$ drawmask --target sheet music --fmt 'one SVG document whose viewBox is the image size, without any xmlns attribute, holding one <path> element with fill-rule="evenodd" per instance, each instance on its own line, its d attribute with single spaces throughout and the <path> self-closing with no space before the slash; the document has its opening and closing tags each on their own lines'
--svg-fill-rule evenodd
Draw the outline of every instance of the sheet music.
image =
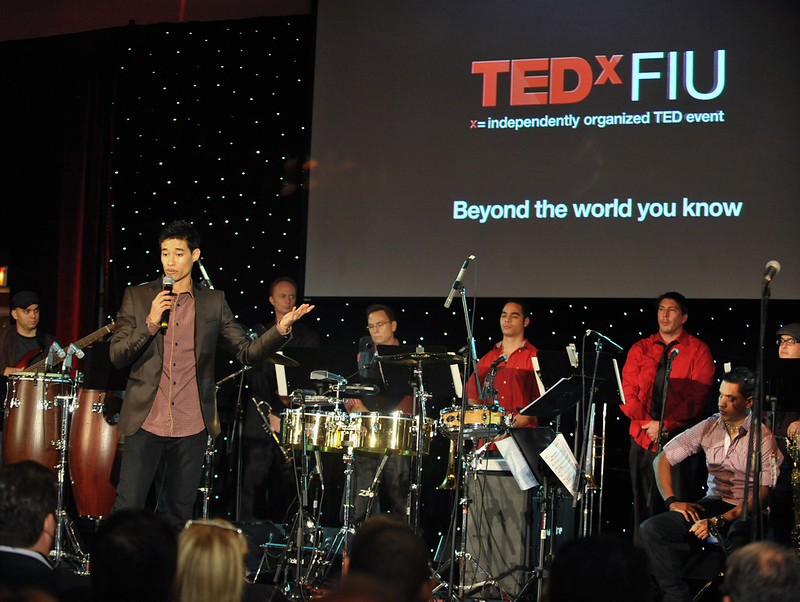
<svg viewBox="0 0 800 602">
<path fill-rule="evenodd" d="M 540 456 L 546 463 L 573 497 L 578 497 L 577 482 L 578 468 L 578 464 L 562 433 L 559 433 L 550 445 L 541 452 Z"/>
<path fill-rule="evenodd" d="M 507 464 L 508 468 L 514 477 L 520 489 L 523 491 L 533 488 L 539 484 L 532 472 L 525 458 L 516 441 L 511 437 L 507 437 L 495 441 L 495 445 L 503 457 Z"/>
<path fill-rule="evenodd" d="M 280 364 L 275 364 L 274 366 L 276 374 L 277 386 L 278 394 L 285 397 L 289 395 L 285 369 L 284 365 Z"/>
<path fill-rule="evenodd" d="M 622 406 L 626 404 L 622 383 L 621 376 L 618 363 L 616 358 L 612 358 L 613 366 L 616 377 L 617 384 Z"/>
</svg>

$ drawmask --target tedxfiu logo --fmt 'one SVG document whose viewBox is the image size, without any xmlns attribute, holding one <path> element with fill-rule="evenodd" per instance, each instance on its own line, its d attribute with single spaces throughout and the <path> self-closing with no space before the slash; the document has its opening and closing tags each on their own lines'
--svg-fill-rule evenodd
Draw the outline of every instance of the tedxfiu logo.
<svg viewBox="0 0 800 602">
<path fill-rule="evenodd" d="M 482 75 L 482 107 L 497 107 L 498 87 L 508 85 L 510 106 L 572 104 L 580 102 L 587 98 L 594 86 L 624 84 L 623 78 L 618 71 L 623 54 L 609 56 L 600 55 L 594 56 L 595 66 L 582 57 L 564 57 L 476 61 L 472 61 L 472 74 Z M 697 100 L 711 100 L 720 96 L 725 86 L 725 49 L 713 52 L 713 83 L 709 91 L 698 91 L 695 82 L 695 51 L 682 52 L 682 62 L 677 51 L 663 52 L 639 52 L 631 54 L 630 79 L 631 101 L 639 101 L 641 89 L 645 86 L 662 90 L 668 100 L 677 100 L 679 92 L 679 83 L 688 95 Z"/>
</svg>

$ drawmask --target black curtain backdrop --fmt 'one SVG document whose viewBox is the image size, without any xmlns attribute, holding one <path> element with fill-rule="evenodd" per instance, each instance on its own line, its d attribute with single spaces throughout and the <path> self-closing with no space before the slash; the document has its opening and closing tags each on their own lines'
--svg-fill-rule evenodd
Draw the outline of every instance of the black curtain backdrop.
<svg viewBox="0 0 800 602">
<path fill-rule="evenodd" d="M 116 313 L 125 286 L 157 277 L 160 269 L 156 238 L 161 225 L 178 217 L 193 220 L 203 236 L 202 260 L 215 287 L 226 291 L 228 302 L 246 327 L 268 319 L 268 285 L 278 275 L 293 276 L 303 289 L 306 199 L 308 176 L 314 40 L 314 21 L 308 16 L 131 27 L 61 37 L 0 44 L 0 111 L 5 159 L 0 164 L 0 188 L 5 214 L 0 254 L 8 266 L 11 291 L 36 288 L 42 297 L 44 327 L 66 344 L 99 327 Z M 361 299 L 346 296 L 314 299 L 318 307 L 306 321 L 323 335 L 326 345 L 352 348 L 365 329 L 364 309 L 374 301 L 386 302 L 398 312 L 399 338 L 407 344 L 444 345 L 455 352 L 465 344 L 464 317 L 458 300 L 448 311 L 442 307 L 451 281 L 441 283 L 441 298 Z M 528 338 L 541 349 L 561 349 L 570 342 L 579 345 L 586 328 L 597 329 L 625 347 L 656 330 L 654 299 L 661 292 L 681 289 L 681 282 L 664 282 L 663 290 L 652 290 L 653 299 L 529 299 L 533 316 Z M 755 366 L 761 274 L 740 274 L 752 281 L 753 299 L 730 302 L 721 289 L 718 299 L 692 303 L 687 328 L 709 344 L 719 367 L 727 361 Z M 609 407 L 604 525 L 618 533 L 630 529 L 629 486 L 627 471 L 627 424 L 616 407 Z M 470 268 L 466 289 L 480 298 L 469 300 L 479 355 L 497 340 L 504 291 L 480 291 L 480 272 L 493 269 L 479 261 Z M 446 523 L 451 495 L 433 490 L 443 477 L 447 441 L 438 436 L 425 466 L 423 518 L 432 542 Z M 230 513 L 234 489 L 222 440 L 213 507 L 216 514 Z M 772 302 L 767 325 L 768 342 L 779 325 L 800 319 L 797 301 Z M 222 416 L 229 430 L 234 411 L 235 387 L 222 387 L 219 393 Z M 336 474 L 327 494 L 329 523 L 338 518 L 341 478 Z M 239 369 L 231 359 L 220 353 L 219 378 Z M 432 409 L 435 416 L 450 400 L 438 398 Z M 391 235 L 391 223 L 378 226 Z M 343 237 L 359 236 L 353 231 L 339 233 Z"/>
</svg>

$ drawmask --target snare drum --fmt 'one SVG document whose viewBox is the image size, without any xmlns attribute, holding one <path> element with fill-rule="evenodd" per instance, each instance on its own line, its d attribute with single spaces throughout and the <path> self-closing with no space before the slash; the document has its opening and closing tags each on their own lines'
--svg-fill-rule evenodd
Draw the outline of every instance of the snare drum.
<svg viewBox="0 0 800 602">
<path fill-rule="evenodd" d="M 307 410 L 303 412 L 301 408 L 288 409 L 283 413 L 281 433 L 281 444 L 289 447 L 302 448 L 305 434 L 305 445 L 307 450 L 315 450 L 329 452 L 343 452 L 341 445 L 344 431 L 342 427 L 346 421 L 346 415 L 341 412 L 326 412 L 318 410 Z"/>
<path fill-rule="evenodd" d="M 3 428 L 3 463 L 10 464 L 25 460 L 34 460 L 56 471 L 60 461 L 59 442 L 61 436 L 62 416 L 63 409 L 58 398 L 70 394 L 71 379 L 67 375 L 20 373 L 9 375 L 8 392 L 5 404 L 5 418 Z"/>
<path fill-rule="evenodd" d="M 69 442 L 69 467 L 75 504 L 79 515 L 85 517 L 102 518 L 109 514 L 116 497 L 116 488 L 119 478 L 119 445 L 120 437 L 117 427 L 124 391 L 107 391 L 80 389 L 78 396 L 78 405 L 71 422 Z"/>
<path fill-rule="evenodd" d="M 487 406 L 471 405 L 466 409 L 463 433 L 464 438 L 475 439 L 493 438 L 506 429 L 506 411 L 502 408 L 497 408 L 493 406 Z M 458 406 L 444 408 L 440 413 L 440 427 L 442 434 L 449 438 L 456 439 L 458 435 L 461 411 Z"/>
<path fill-rule="evenodd" d="M 389 452 L 395 455 L 417 455 L 417 418 L 396 412 L 387 415 L 376 412 L 369 413 L 354 413 L 350 415 L 351 423 L 355 424 L 356 449 L 360 451 L 379 453 Z M 429 453 L 430 443 L 434 433 L 433 423 L 432 419 L 426 419 L 423 425 L 422 450 L 423 455 Z"/>
</svg>

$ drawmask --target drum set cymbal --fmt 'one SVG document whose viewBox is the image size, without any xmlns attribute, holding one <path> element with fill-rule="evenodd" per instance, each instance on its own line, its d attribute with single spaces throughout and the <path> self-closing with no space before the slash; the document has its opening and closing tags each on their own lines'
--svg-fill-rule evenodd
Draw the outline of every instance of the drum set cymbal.
<svg viewBox="0 0 800 602">
<path fill-rule="evenodd" d="M 267 360 L 267 362 L 272 364 L 285 366 L 290 368 L 299 367 L 299 362 L 293 359 L 279 351 L 270 356 Z"/>
<path fill-rule="evenodd" d="M 463 357 L 453 352 L 413 352 L 387 356 L 375 356 L 379 361 L 386 364 L 411 366 L 433 364 L 455 364 L 463 362 Z"/>
</svg>

